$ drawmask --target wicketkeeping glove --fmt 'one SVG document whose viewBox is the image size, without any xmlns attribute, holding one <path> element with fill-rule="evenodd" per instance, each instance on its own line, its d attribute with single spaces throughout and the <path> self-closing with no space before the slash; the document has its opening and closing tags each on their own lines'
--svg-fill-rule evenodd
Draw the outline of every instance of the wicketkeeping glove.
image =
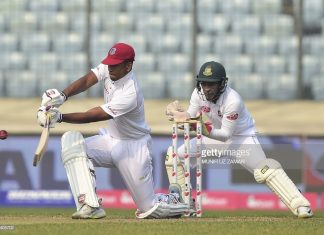
<svg viewBox="0 0 324 235">
<path fill-rule="evenodd" d="M 213 128 L 212 123 L 210 122 L 202 122 L 202 135 L 208 137 L 209 137 L 210 133 Z M 190 131 L 192 131 L 196 132 L 197 124 L 195 123 L 191 123 L 190 126 Z M 184 128 L 184 126 L 180 124 L 178 128 L 183 130 Z"/>
<path fill-rule="evenodd" d="M 184 108 L 180 105 L 178 100 L 174 101 L 168 104 L 166 108 L 166 115 L 170 115 L 169 114 L 174 112 L 176 111 L 180 112 L 184 112 Z"/>
<path fill-rule="evenodd" d="M 62 105 L 67 99 L 66 95 L 62 92 L 60 92 L 56 89 L 50 89 L 48 90 L 47 90 L 43 93 L 42 98 L 41 106 L 49 106 L 58 107 Z"/>
<path fill-rule="evenodd" d="M 46 123 L 47 115 L 50 115 L 49 123 L 50 123 L 49 127 L 52 128 L 54 128 L 56 123 L 60 123 L 62 120 L 62 115 L 59 110 L 55 107 L 49 107 L 51 106 L 45 107 L 46 106 L 41 106 L 38 111 L 37 114 L 37 118 L 39 125 L 44 127 Z"/>
</svg>

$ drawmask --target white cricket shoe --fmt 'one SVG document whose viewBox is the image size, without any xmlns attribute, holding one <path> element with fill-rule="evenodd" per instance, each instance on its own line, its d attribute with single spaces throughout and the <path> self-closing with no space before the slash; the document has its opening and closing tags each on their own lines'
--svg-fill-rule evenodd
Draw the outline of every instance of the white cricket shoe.
<svg viewBox="0 0 324 235">
<path fill-rule="evenodd" d="M 171 193 L 177 195 L 179 199 L 179 202 L 184 203 L 184 201 L 182 195 L 182 191 L 180 185 L 176 183 L 171 183 L 169 187 L 169 193 Z M 185 216 L 190 217 L 194 217 L 196 216 L 195 201 L 192 197 L 190 191 L 190 205 L 188 213 L 185 214 Z"/>
<path fill-rule="evenodd" d="M 179 202 L 184 203 L 184 201 L 182 197 L 182 193 L 180 185 L 176 183 L 173 183 L 169 185 L 169 193 L 175 195 L 177 198 Z"/>
<path fill-rule="evenodd" d="M 309 218 L 313 217 L 313 213 L 310 207 L 306 206 L 302 206 L 298 208 L 297 211 L 297 217 L 300 218 Z"/>
<path fill-rule="evenodd" d="M 72 219 L 97 219 L 104 218 L 106 215 L 106 213 L 104 209 L 102 208 L 101 203 L 101 198 L 99 201 L 99 207 L 92 207 L 86 204 L 83 205 L 80 209 L 72 215 Z"/>
</svg>

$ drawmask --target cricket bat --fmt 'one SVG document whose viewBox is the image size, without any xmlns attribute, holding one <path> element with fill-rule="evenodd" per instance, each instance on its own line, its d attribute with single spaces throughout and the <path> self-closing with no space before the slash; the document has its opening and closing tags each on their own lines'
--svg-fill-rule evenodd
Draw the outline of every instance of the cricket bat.
<svg viewBox="0 0 324 235">
<path fill-rule="evenodd" d="M 47 148 L 49 136 L 50 122 L 50 116 L 51 115 L 47 114 L 46 119 L 46 121 L 42 131 L 38 145 L 36 149 L 33 161 L 33 166 L 35 166 L 36 167 L 38 163 L 39 163 Z"/>
</svg>

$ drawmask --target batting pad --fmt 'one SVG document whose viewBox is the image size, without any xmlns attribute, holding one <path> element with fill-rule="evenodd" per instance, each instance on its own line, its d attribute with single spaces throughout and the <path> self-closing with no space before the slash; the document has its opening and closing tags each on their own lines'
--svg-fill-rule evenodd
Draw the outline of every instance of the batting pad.
<svg viewBox="0 0 324 235">
<path fill-rule="evenodd" d="M 254 177 L 258 183 L 265 183 L 282 201 L 297 217 L 297 209 L 301 206 L 310 206 L 309 202 L 300 192 L 292 181 L 287 175 L 283 169 L 280 163 L 273 159 L 267 159 L 261 163 L 254 171 Z"/>
<path fill-rule="evenodd" d="M 74 199 L 78 211 L 84 203 L 92 207 L 99 207 L 98 199 L 95 190 L 95 181 L 94 177 L 89 170 L 94 167 L 93 166 L 88 158 L 87 159 L 85 141 L 81 133 L 76 131 L 70 131 L 65 133 L 62 137 L 61 141 L 62 145 L 62 153 L 61 155 L 62 161 L 66 170 L 68 179 Z"/>
<path fill-rule="evenodd" d="M 177 183 L 180 185 L 182 193 L 182 197 L 185 198 L 185 196 L 184 194 L 186 190 L 185 177 L 184 172 L 184 168 L 181 162 L 179 161 L 177 165 Z M 167 153 L 165 160 L 165 165 L 169 181 L 170 185 L 172 182 L 173 163 L 172 154 L 172 147 L 169 147 Z M 192 187 L 190 186 L 189 186 L 190 188 Z"/>
</svg>

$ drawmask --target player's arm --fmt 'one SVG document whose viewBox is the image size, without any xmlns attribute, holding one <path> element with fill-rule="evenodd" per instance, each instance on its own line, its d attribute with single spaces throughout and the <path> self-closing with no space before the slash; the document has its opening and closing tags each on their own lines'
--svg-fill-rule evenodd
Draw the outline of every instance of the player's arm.
<svg viewBox="0 0 324 235">
<path fill-rule="evenodd" d="M 88 123 L 102 121 L 114 118 L 107 113 L 100 107 L 95 107 L 85 112 L 71 113 L 62 114 L 60 122 L 75 123 Z"/>
<path fill-rule="evenodd" d="M 71 113 L 62 114 L 56 107 L 53 107 L 49 109 L 42 109 L 42 108 L 38 111 L 37 118 L 40 125 L 43 126 L 45 125 L 47 116 L 48 114 L 50 117 L 50 126 L 51 128 L 55 127 L 55 124 L 63 122 L 80 124 L 83 123 L 88 123 L 102 121 L 114 118 L 100 107 L 96 107 L 89 110 L 85 112 L 81 112 Z"/>
<path fill-rule="evenodd" d="M 241 111 L 241 103 L 239 102 L 235 102 L 230 105 L 226 108 L 224 113 L 223 115 L 221 128 L 219 129 L 214 128 L 209 131 L 209 133 L 208 137 L 217 140 L 224 142 L 225 142 L 231 138 L 234 132 L 237 125 L 237 121 L 240 117 Z"/>
<path fill-rule="evenodd" d="M 62 105 L 68 98 L 72 96 L 80 93 L 86 90 L 98 82 L 97 76 L 95 75 L 93 71 L 90 71 L 89 73 L 75 81 L 66 88 L 61 92 L 56 89 L 50 89 L 46 90 L 42 96 L 42 99 L 41 106 L 51 106 L 58 107 Z"/>
<path fill-rule="evenodd" d="M 86 90 L 98 82 L 98 80 L 96 76 L 93 71 L 90 71 L 89 73 L 82 77 L 72 83 L 66 88 L 63 91 L 67 98 L 80 93 Z"/>
</svg>

